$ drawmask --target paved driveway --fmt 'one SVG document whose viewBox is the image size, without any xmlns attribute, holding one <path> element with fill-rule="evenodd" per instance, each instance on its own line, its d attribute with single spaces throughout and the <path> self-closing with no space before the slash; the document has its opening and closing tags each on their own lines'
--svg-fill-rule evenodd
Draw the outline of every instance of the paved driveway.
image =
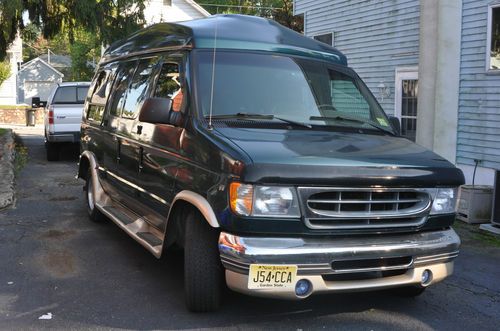
<svg viewBox="0 0 500 331">
<path fill-rule="evenodd" d="M 79 329 L 193 329 L 204 328 L 227 329 L 313 329 L 380 330 L 387 329 L 498 330 L 500 323 L 500 247 L 488 246 L 472 238 L 466 242 L 456 263 L 456 273 L 446 281 L 428 289 L 421 297 L 414 299 L 403 299 L 384 292 L 334 295 L 314 297 L 302 302 L 274 301 L 248 297 L 228 292 L 225 296 L 224 305 L 219 312 L 210 314 L 191 314 L 184 309 L 182 269 L 182 254 L 175 252 L 163 260 L 157 260 L 110 222 L 97 225 L 88 221 L 85 211 L 81 182 L 74 179 L 77 159 L 75 151 L 63 161 L 49 163 L 45 161 L 42 137 L 38 131 L 17 129 L 29 149 L 29 162 L 17 178 L 17 201 L 15 208 L 0 212 L 0 330 Z M 40 320 L 39 316 L 51 314 L 53 319 Z"/>
</svg>

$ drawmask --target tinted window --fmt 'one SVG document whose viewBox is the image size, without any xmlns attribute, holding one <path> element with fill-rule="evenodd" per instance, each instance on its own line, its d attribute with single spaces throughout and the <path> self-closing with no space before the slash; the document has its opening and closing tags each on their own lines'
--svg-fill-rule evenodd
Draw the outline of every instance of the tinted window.
<svg viewBox="0 0 500 331">
<path fill-rule="evenodd" d="M 155 88 L 154 96 L 157 97 L 168 98 L 172 99 L 172 110 L 177 112 L 181 110 L 182 103 L 183 99 L 183 95 L 181 87 L 181 82 L 180 78 L 179 65 L 172 63 L 165 63 L 163 65 L 158 78 L 157 84 Z"/>
<path fill-rule="evenodd" d="M 54 96 L 52 103 L 55 104 L 83 104 L 89 88 L 88 86 L 60 86 L 57 90 Z"/>
<path fill-rule="evenodd" d="M 153 69 L 157 59 L 147 59 L 141 61 L 139 63 L 127 92 L 126 98 L 122 113 L 122 117 L 129 118 L 135 118 L 140 107 L 147 96 L 148 87 Z"/>
<path fill-rule="evenodd" d="M 114 87 L 114 94 L 111 100 L 111 104 L 110 106 L 109 113 L 114 116 L 119 116 L 124 104 L 125 100 L 126 92 L 130 81 L 134 72 L 136 62 L 134 61 L 132 62 L 127 62 L 119 69 Z"/>
<path fill-rule="evenodd" d="M 110 92 L 114 73 L 117 67 L 111 68 L 106 68 L 98 74 L 97 78 L 93 84 L 93 94 L 91 95 L 88 108 L 87 119 L 96 121 L 100 123 L 102 119 L 105 107 L 106 101 Z"/>
</svg>

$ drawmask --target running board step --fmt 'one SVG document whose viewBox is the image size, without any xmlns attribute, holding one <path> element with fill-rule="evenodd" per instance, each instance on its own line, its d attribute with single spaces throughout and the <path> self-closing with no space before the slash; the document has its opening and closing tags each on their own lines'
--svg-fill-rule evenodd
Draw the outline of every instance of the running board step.
<svg viewBox="0 0 500 331">
<path fill-rule="evenodd" d="M 103 206 L 96 202 L 96 205 L 100 211 L 115 223 L 130 236 L 154 255 L 155 257 L 160 258 L 163 246 L 163 234 L 158 230 L 152 226 L 143 218 L 121 204 L 110 199 L 107 199 L 107 204 Z"/>
<path fill-rule="evenodd" d="M 149 232 L 141 232 L 137 233 L 137 237 L 138 236 L 149 243 L 152 247 L 157 246 L 162 244 L 162 240 L 158 238 L 153 234 Z"/>
</svg>

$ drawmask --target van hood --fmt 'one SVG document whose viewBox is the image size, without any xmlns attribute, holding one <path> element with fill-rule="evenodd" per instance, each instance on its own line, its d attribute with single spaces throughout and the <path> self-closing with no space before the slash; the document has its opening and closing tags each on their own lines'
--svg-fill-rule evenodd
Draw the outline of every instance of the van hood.
<svg viewBox="0 0 500 331">
<path fill-rule="evenodd" d="M 371 186 L 375 185 L 409 187 L 459 186 L 465 181 L 462 172 L 442 157 L 404 138 L 382 135 L 347 132 L 308 130 L 295 130 L 251 128 L 217 128 L 217 131 L 242 149 L 253 162 L 245 165 L 242 177 L 243 181 L 261 183 L 285 183 L 301 185 L 332 185 Z"/>
</svg>

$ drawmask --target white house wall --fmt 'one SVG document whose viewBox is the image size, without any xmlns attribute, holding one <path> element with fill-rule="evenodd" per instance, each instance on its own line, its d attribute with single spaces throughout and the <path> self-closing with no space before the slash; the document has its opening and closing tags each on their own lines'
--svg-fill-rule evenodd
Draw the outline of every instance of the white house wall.
<svg viewBox="0 0 500 331">
<path fill-rule="evenodd" d="M 151 24 L 163 22 L 173 22 L 182 21 L 206 17 L 206 16 L 186 1 L 184 0 L 172 0 L 172 6 L 165 6 L 163 0 L 150 0 L 145 3 L 145 7 L 144 14 L 147 24 Z"/>
<path fill-rule="evenodd" d="M 19 72 L 18 77 L 18 98 L 20 103 L 24 103 L 31 104 L 31 97 L 40 97 L 42 101 L 46 101 L 51 91 L 58 83 L 62 81 L 62 75 L 41 61 L 33 60 L 34 62 L 26 64 Z"/>
<path fill-rule="evenodd" d="M 395 70 L 400 67 L 418 66 L 419 38 L 419 19 L 420 15 L 419 2 L 414 0 L 382 0 L 378 1 L 370 0 L 359 1 L 341 0 L 332 1 L 306 0 L 295 0 L 295 13 L 304 15 L 305 34 L 311 37 L 318 34 L 334 32 L 334 46 L 347 56 L 349 66 L 355 69 L 371 90 L 387 113 L 394 114 Z M 381 82 L 390 88 L 390 96 L 382 99 L 380 95 L 378 86 Z"/>
<path fill-rule="evenodd" d="M 480 160 L 480 167 L 496 169 L 500 169 L 500 72 L 496 74 L 486 74 L 486 49 L 488 5 L 492 3 L 500 3 L 489 0 L 463 0 L 461 62 L 458 133 L 457 152 L 457 164 L 467 165 L 470 167 L 462 167 L 470 182 L 471 169 L 475 159 Z M 490 171 L 489 185 L 492 181 L 492 171 Z"/>
</svg>

